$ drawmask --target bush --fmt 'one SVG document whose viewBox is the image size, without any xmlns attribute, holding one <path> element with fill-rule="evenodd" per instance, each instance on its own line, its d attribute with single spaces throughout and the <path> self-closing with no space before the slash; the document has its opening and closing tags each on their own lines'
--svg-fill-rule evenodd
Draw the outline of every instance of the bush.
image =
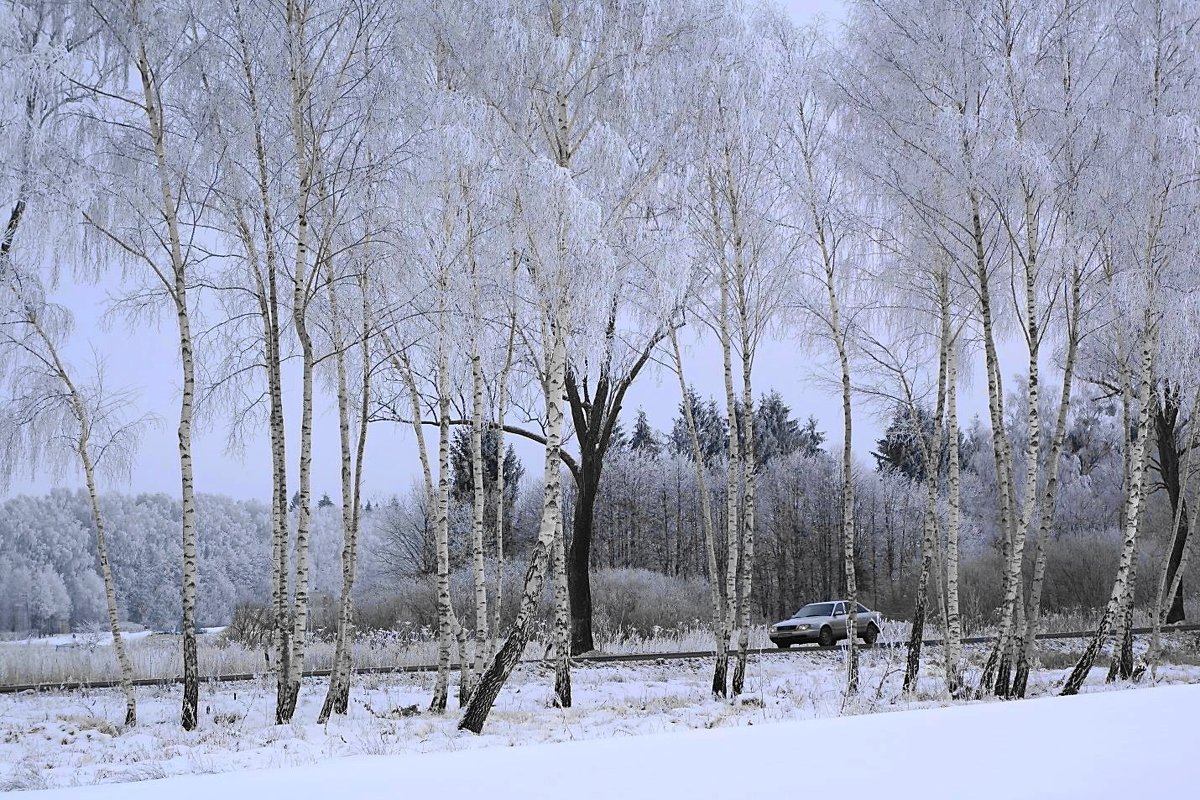
<svg viewBox="0 0 1200 800">
<path fill-rule="evenodd" d="M 1082 608 L 1100 609 L 1105 606 L 1111 594 L 1121 547 L 1114 534 L 1110 536 L 1068 537 L 1048 543 L 1046 570 L 1042 598 L 1042 609 L 1045 614 Z M 1136 583 L 1148 585 L 1153 582 L 1143 579 Z"/>
<path fill-rule="evenodd" d="M 270 646 L 275 621 L 273 611 L 269 606 L 244 603 L 235 607 L 232 620 L 223 633 L 225 639 L 253 649 L 264 649 Z"/>
<path fill-rule="evenodd" d="M 629 630 L 651 631 L 656 627 L 674 630 L 685 628 L 695 620 L 708 621 L 711 617 L 709 586 L 707 581 L 698 577 L 674 577 L 642 569 L 614 569 L 599 571 L 593 574 L 591 583 L 595 629 L 601 639 L 610 639 Z"/>
</svg>

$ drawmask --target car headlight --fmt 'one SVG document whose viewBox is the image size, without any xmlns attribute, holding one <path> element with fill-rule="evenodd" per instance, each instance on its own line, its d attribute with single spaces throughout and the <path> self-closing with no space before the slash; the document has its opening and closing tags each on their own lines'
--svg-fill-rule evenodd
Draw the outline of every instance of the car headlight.
<svg viewBox="0 0 1200 800">
<path fill-rule="evenodd" d="M 808 624 L 802 624 L 797 626 L 796 630 L 802 631 L 810 629 L 811 626 Z"/>
</svg>

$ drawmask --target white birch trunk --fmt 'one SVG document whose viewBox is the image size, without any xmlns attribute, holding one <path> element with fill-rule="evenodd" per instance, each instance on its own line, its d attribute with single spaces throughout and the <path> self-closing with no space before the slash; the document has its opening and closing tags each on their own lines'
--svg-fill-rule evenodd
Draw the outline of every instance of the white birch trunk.
<svg viewBox="0 0 1200 800">
<path fill-rule="evenodd" d="M 534 545 L 517 616 L 510 634 L 481 676 L 458 726 L 462 730 L 480 733 L 497 696 L 524 652 L 542 591 L 546 568 L 556 531 L 561 523 L 561 488 L 560 484 L 561 442 L 563 414 L 562 407 L 566 365 L 565 338 L 566 308 L 560 306 L 549 329 L 551 340 L 547 348 L 546 403 L 546 435 L 543 508 L 538 537 Z"/>
<path fill-rule="evenodd" d="M 959 599 L 959 543 L 961 508 L 961 474 L 958 430 L 957 395 L 957 351 L 955 343 L 951 342 L 947 356 L 947 380 L 946 384 L 948 461 L 948 514 L 946 544 L 946 634 L 945 656 L 947 689 L 953 697 L 958 697 L 962 690 L 962 630 Z"/>
<path fill-rule="evenodd" d="M 494 655 L 495 645 L 501 630 L 501 609 L 505 568 L 504 541 L 506 494 L 505 459 L 505 432 L 504 428 L 507 411 L 509 374 L 512 366 L 517 323 L 515 309 L 510 316 L 505 361 L 498 380 L 496 433 L 498 466 L 495 487 L 497 500 L 495 520 L 496 581 L 493 599 L 491 636 L 489 642 L 487 660 Z M 516 262 L 514 258 L 514 282 Z"/>
<path fill-rule="evenodd" d="M 487 654 L 489 640 L 487 582 L 484 553 L 484 537 L 485 497 L 483 465 L 483 423 L 484 384 L 481 360 L 477 343 L 473 344 L 471 362 L 473 389 L 472 450 L 473 512 L 471 539 L 475 602 L 475 636 L 473 673 L 478 674 L 482 672 Z M 500 455 L 499 469 L 503 470 L 503 456 Z M 465 671 L 468 667 L 464 659 L 461 669 Z"/>
<path fill-rule="evenodd" d="M 66 391 L 79 429 L 75 450 L 83 470 L 96 537 L 97 557 L 104 589 L 107 615 L 115 654 L 120 672 L 120 687 L 126 702 L 125 727 L 130 728 L 137 725 L 136 702 L 133 684 L 134 674 L 119 624 L 119 612 L 115 583 L 109 559 L 106 528 L 101 508 L 91 445 L 91 416 L 83 399 L 59 354 L 58 349 L 35 315 L 30 310 L 28 320 L 45 347 L 54 370 Z"/>
<path fill-rule="evenodd" d="M 359 456 L 356 463 L 351 434 L 351 406 L 346 367 L 346 342 L 342 330 L 334 275 L 331 269 L 327 285 L 330 303 L 331 330 L 335 360 L 339 431 L 343 536 L 343 545 L 341 554 L 342 584 L 337 613 L 335 651 L 328 691 L 318 717 L 318 723 L 324 723 L 332 713 L 345 713 L 349 689 L 349 652 L 352 647 L 352 591 L 356 574 L 357 536 L 359 509 L 358 489 L 361 472 L 361 456 L 365 443 L 365 407 L 360 409 L 362 416 L 357 444 Z M 363 375 L 360 405 L 365 406 L 368 401 L 369 383 L 369 353 L 367 323 L 367 297 L 364 277 L 360 282 L 363 293 L 363 327 L 360 345 Z"/>
<path fill-rule="evenodd" d="M 999 361 L 996 349 L 991 304 L 990 279 L 987 268 L 979 196 L 971 190 L 972 234 L 975 251 L 977 289 L 979 293 L 980 320 L 982 324 L 988 388 L 989 419 L 991 424 L 999 503 L 999 528 L 1006 542 L 1006 579 L 1011 573 L 1013 529 L 1011 474 L 1011 454 L 1004 426 L 1003 387 Z M 991 691 L 1002 655 L 1008 644 L 1006 635 L 998 639 L 985 664 L 978 688 L 979 693 Z"/>
<path fill-rule="evenodd" d="M 97 554 L 104 587 L 107 613 L 114 649 L 120 670 L 121 690 L 125 697 L 126 709 L 124 724 L 127 728 L 137 726 L 136 702 L 133 685 L 133 668 L 120 630 L 118 605 L 114 580 L 108 554 L 107 537 L 94 470 L 88 435 L 84 433 L 81 437 L 78 451 L 83 469 L 97 540 Z M 71 391 L 76 407 L 82 407 L 82 402 L 72 386 Z M 85 417 L 81 422 L 81 427 L 86 430 L 88 424 Z"/>
<path fill-rule="evenodd" d="M 684 418 L 687 426 L 696 474 L 700 506 L 701 521 L 704 538 L 709 580 L 712 621 L 718 652 L 721 640 L 721 631 L 725 629 L 725 611 L 719 577 L 715 541 L 715 535 L 704 455 L 700 443 L 689 392 L 684 375 L 682 358 L 676 333 L 673 328 L 669 333 L 679 380 Z M 722 696 L 723 678 L 719 685 L 714 674 L 713 696 Z"/>
<path fill-rule="evenodd" d="M 949 383 L 949 356 L 953 341 L 950 313 L 949 274 L 944 264 L 937 273 L 938 291 L 941 316 L 939 344 L 936 410 L 934 414 L 932 438 L 928 441 L 921 429 L 917 403 L 906 381 L 904 387 L 908 409 L 917 428 L 916 435 L 925 472 L 925 487 L 926 493 L 916 598 L 902 689 L 906 693 L 914 691 L 917 685 L 928 606 L 928 592 L 935 551 L 940 547 L 940 535 L 938 531 L 938 483 L 943 431 L 943 419 Z M 949 435 L 957 435 L 952 430 Z"/>
<path fill-rule="evenodd" d="M 739 606 L 737 658 L 731 688 L 734 698 L 743 692 L 749 639 L 750 612 L 753 579 L 756 509 L 756 471 L 754 439 L 754 417 L 752 387 L 752 370 L 754 355 L 754 323 L 746 292 L 747 266 L 739 197 L 734 188 L 732 169 L 727 157 L 726 162 L 727 194 L 729 203 L 734 260 L 735 304 L 740 334 L 742 373 L 742 408 L 740 416 L 740 426 L 743 438 L 741 452 L 743 493 L 740 507 L 742 515 L 741 525 L 742 541 L 739 548 L 740 570 L 737 593 Z M 731 468 L 736 461 L 731 451 Z"/>
<path fill-rule="evenodd" d="M 165 133 L 162 127 L 163 114 L 154 68 L 149 61 L 140 29 L 144 23 L 139 17 L 139 2 L 133 0 L 132 7 L 135 27 L 140 30 L 136 58 L 150 137 L 154 151 L 160 191 L 161 211 L 167 224 L 168 244 L 172 267 L 170 286 L 179 334 L 182 379 L 179 422 L 177 432 L 181 474 L 182 604 L 183 697 L 180 721 L 185 730 L 193 730 L 198 724 L 199 675 L 195 624 L 197 572 L 195 529 L 195 509 L 192 455 L 192 426 L 195 386 L 194 356 L 188 302 L 188 272 L 182 246 L 175 195 L 171 185 Z"/>
<path fill-rule="evenodd" d="M 449 449 L 450 429 L 450 382 L 445 325 L 445 307 L 443 302 L 440 315 L 437 351 L 438 426 L 439 434 L 439 468 L 436 511 L 434 531 L 437 570 L 436 583 L 438 623 L 438 667 L 430 710 L 439 714 L 446 710 L 451 662 L 451 650 L 455 624 L 450 594 L 449 573 L 449 483 L 450 461 Z"/>
<path fill-rule="evenodd" d="M 723 357 L 728 429 L 727 433 L 728 449 L 726 469 L 726 542 L 727 546 L 725 584 L 726 611 L 723 626 L 718 636 L 714 689 L 717 695 L 723 697 L 728 694 L 727 677 L 731 628 L 738 619 L 738 570 L 741 545 L 739 520 L 741 463 L 739 440 L 740 421 L 736 406 L 736 398 L 732 374 L 732 352 L 729 329 L 729 278 L 723 264 L 720 279 L 720 307 L 718 327 Z"/>
<path fill-rule="evenodd" d="M 742 455 L 743 471 L 742 479 L 744 488 L 742 508 L 743 518 L 743 537 L 739 583 L 740 611 L 737 659 L 732 684 L 732 694 L 736 697 L 743 692 L 749 642 L 750 613 L 754 560 L 756 505 L 756 460 L 753 427 L 754 416 L 751 383 L 751 369 L 752 355 L 749 346 L 749 336 L 743 335 L 743 402 L 742 423 L 745 442 Z M 744 331 L 750 322 L 744 315 L 741 322 Z"/>
<path fill-rule="evenodd" d="M 852 437 L 853 426 L 852 421 L 850 360 L 846 340 L 847 334 L 842 325 L 835 281 L 835 267 L 825 234 L 824 224 L 814 205 L 812 211 L 822 258 L 830 314 L 829 323 L 839 359 L 843 419 L 842 476 L 842 523 L 843 567 L 846 584 L 848 647 L 846 696 L 853 696 L 859 691 L 859 660 L 856 639 L 857 609 L 857 591 L 855 567 L 855 533 Z"/>
<path fill-rule="evenodd" d="M 1023 256 L 1024 269 L 1025 329 L 1028 353 L 1027 412 L 1028 439 L 1025 458 L 1026 479 L 1020 516 L 1013 532 L 1012 546 L 1006 571 L 1005 589 L 997 647 L 1001 653 L 994 692 L 999 696 L 1010 696 L 1012 692 L 1011 675 L 1012 664 L 1008 652 L 1011 647 L 1016 613 L 1022 610 L 1018 608 L 1018 598 L 1023 595 L 1022 573 L 1026 535 L 1037 504 L 1041 446 L 1039 360 L 1041 332 L 1037 322 L 1036 286 L 1038 249 L 1036 238 L 1037 225 L 1032 196 L 1026 192 L 1025 205 L 1026 252 Z"/>
<path fill-rule="evenodd" d="M 1132 448 L 1130 481 L 1126 491 L 1123 544 L 1114 586 L 1107 605 L 1096 631 L 1061 691 L 1062 696 L 1077 694 L 1088 674 L 1115 618 L 1124 595 L 1135 556 L 1142 489 L 1145 471 L 1149 428 L 1149 406 L 1154 356 L 1154 345 L 1151 322 L 1147 313 L 1141 338 L 1142 349 L 1137 439 Z"/>
<path fill-rule="evenodd" d="M 1047 465 L 1039 515 L 1039 528 L 1034 563 L 1034 572 L 1024 630 L 1020 643 L 1020 650 L 1011 692 L 1018 697 L 1024 697 L 1027 687 L 1028 673 L 1041 612 L 1040 603 L 1046 567 L 1046 546 L 1052 529 L 1061 455 L 1066 436 L 1075 368 L 1081 332 L 1081 302 L 1082 274 L 1077 264 L 1073 270 L 1069 301 L 1070 305 L 1063 381 Z"/>
<path fill-rule="evenodd" d="M 553 595 L 555 614 L 553 634 L 554 640 L 555 670 L 555 683 L 554 694 L 556 707 L 570 708 L 572 704 L 570 657 L 571 618 L 568 591 L 565 548 L 564 523 L 560 512 L 552 552 Z"/>
</svg>

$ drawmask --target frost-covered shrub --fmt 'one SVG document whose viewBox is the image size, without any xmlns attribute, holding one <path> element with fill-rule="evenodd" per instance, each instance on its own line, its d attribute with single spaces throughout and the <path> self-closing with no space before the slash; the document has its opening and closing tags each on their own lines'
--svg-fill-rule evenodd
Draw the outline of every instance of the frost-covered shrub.
<svg viewBox="0 0 1200 800">
<path fill-rule="evenodd" d="M 708 582 L 698 577 L 672 577 L 642 569 L 616 569 L 598 571 L 592 577 L 592 594 L 595 625 L 602 638 L 612 638 L 615 634 L 632 629 L 651 631 L 655 628 L 676 630 L 685 627 L 694 620 L 707 620 L 710 616 L 710 599 Z"/>
</svg>

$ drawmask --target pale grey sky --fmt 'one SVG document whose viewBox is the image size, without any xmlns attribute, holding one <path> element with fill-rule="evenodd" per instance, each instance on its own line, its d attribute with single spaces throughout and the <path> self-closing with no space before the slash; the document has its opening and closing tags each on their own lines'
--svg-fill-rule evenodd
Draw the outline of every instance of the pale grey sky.
<svg viewBox="0 0 1200 800">
<path fill-rule="evenodd" d="M 105 364 L 107 384 L 135 391 L 140 407 L 160 417 L 160 427 L 146 431 L 132 476 L 126 485 L 106 484 L 105 489 L 178 494 L 179 475 L 175 429 L 178 411 L 179 369 L 173 317 L 164 315 L 157 325 L 145 323 L 132 330 L 124 322 L 100 323 L 110 303 L 109 290 L 101 285 L 65 284 L 54 298 L 76 312 L 76 329 L 68 353 L 76 369 L 87 369 L 96 354 Z M 778 389 L 799 419 L 813 414 L 827 434 L 830 446 L 841 442 L 841 411 L 834 391 L 813 381 L 813 354 L 786 337 L 765 342 L 756 364 L 755 381 L 760 391 Z M 266 434 L 250 441 L 242 454 L 228 453 L 226 419 L 210 417 L 198 431 L 195 450 L 196 485 L 199 491 L 227 494 L 239 498 L 268 498 L 270 490 L 270 464 Z M 419 470 L 410 431 L 404 426 L 379 422 L 370 433 L 364 491 L 372 498 L 407 491 Z M 659 368 L 650 368 L 630 391 L 624 413 L 629 423 L 642 407 L 658 429 L 668 429 L 675 414 L 679 398 L 675 375 Z M 687 376 L 703 395 L 723 396 L 719 351 L 714 340 L 695 327 L 683 333 Z M 314 491 L 338 497 L 338 444 L 335 412 L 327 403 L 318 413 L 314 438 Z M 820 15 L 835 26 L 845 15 L 843 0 L 785 0 L 783 4 L 798 20 L 809 21 Z M 862 406 L 856 419 L 855 448 L 864 459 L 881 429 L 873 409 Z M 16 483 L 8 493 L 42 492 L 56 485 L 71 487 L 82 485 L 78 475 L 70 471 L 58 479 L 45 475 Z M 299 375 L 294 371 L 285 377 L 289 387 L 289 440 L 295 442 Z M 541 459 L 537 448 L 524 443 L 519 452 L 531 475 L 540 472 Z"/>
</svg>

